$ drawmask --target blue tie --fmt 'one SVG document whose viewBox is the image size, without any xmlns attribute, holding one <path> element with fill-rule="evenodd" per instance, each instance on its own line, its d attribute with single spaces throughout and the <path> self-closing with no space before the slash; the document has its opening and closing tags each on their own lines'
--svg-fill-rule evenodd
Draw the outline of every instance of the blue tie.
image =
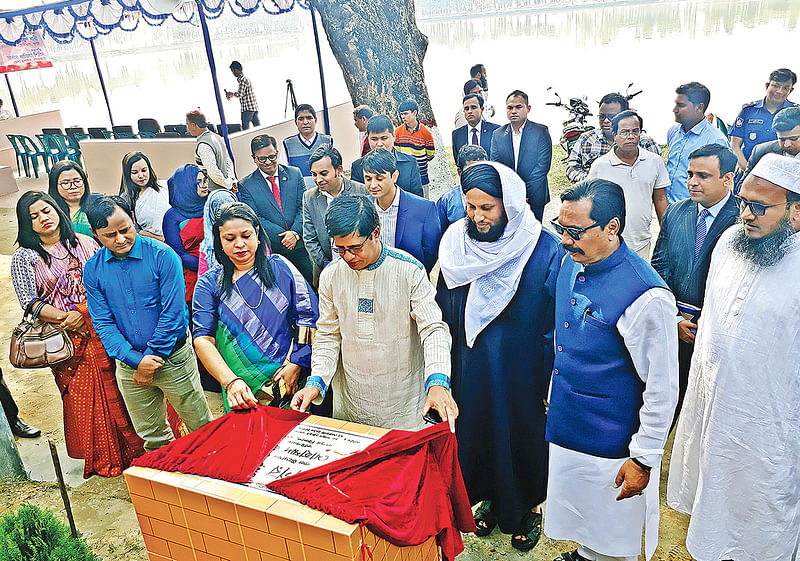
<svg viewBox="0 0 800 561">
<path fill-rule="evenodd" d="M 707 235 L 706 219 L 710 214 L 709 210 L 704 208 L 700 213 L 696 227 L 696 237 L 695 258 L 699 255 Z"/>
</svg>

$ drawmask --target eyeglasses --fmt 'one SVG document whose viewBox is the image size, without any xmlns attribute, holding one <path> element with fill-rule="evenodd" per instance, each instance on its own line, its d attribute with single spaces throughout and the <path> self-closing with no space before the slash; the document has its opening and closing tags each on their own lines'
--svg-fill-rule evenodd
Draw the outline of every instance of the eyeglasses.
<svg viewBox="0 0 800 561">
<path fill-rule="evenodd" d="M 82 178 L 76 178 L 76 179 L 58 182 L 58 186 L 63 188 L 67 188 L 72 185 L 77 186 L 81 186 L 84 182 Z"/>
<path fill-rule="evenodd" d="M 272 154 L 274 155 L 262 156 L 256 156 L 256 160 L 261 163 L 265 163 L 268 161 L 273 162 L 277 160 L 278 158 L 278 154 Z"/>
<path fill-rule="evenodd" d="M 767 205 L 760 203 L 753 202 L 738 196 L 735 196 L 736 201 L 738 202 L 740 213 L 745 211 L 745 209 L 749 207 L 751 213 L 755 216 L 760 217 L 765 215 L 767 209 L 772 207 L 784 205 L 787 203 L 778 203 L 770 205 Z"/>
<path fill-rule="evenodd" d="M 629 130 L 627 129 L 623 129 L 619 130 L 617 134 L 623 137 L 637 136 L 641 134 L 641 129 L 637 128 Z"/>
<path fill-rule="evenodd" d="M 337 254 L 343 256 L 348 252 L 355 256 L 360 255 L 362 251 L 365 244 L 371 239 L 371 235 L 360 244 L 352 246 L 347 247 L 333 246 L 332 251 Z"/>
<path fill-rule="evenodd" d="M 800 135 L 794 135 L 796 136 L 778 137 L 777 139 L 780 144 L 781 144 L 788 141 L 790 142 L 794 142 L 800 139 Z"/>
<path fill-rule="evenodd" d="M 570 238 L 571 238 L 575 241 L 579 241 L 583 235 L 588 230 L 601 225 L 601 224 L 597 222 L 587 227 L 567 227 L 563 226 L 554 218 L 551 223 L 556 232 L 560 235 L 562 235 L 566 232 Z"/>
<path fill-rule="evenodd" d="M 611 121 L 616 115 L 617 114 L 603 113 L 599 113 L 598 115 L 600 123 L 606 120 L 607 120 Z"/>
</svg>

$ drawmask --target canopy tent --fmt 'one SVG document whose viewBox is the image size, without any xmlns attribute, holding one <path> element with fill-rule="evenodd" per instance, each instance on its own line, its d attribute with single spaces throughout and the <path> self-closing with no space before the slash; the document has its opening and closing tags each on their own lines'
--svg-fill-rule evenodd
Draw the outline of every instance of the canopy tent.
<svg viewBox="0 0 800 561">
<path fill-rule="evenodd" d="M 290 11 L 296 6 L 309 11 L 312 17 L 314 36 L 319 68 L 325 131 L 330 132 L 327 102 L 316 20 L 313 8 L 308 0 L 63 0 L 59 2 L 42 5 L 34 5 L 11 11 L 0 11 L 0 42 L 10 45 L 15 45 L 24 39 L 26 32 L 38 30 L 58 43 L 68 43 L 78 38 L 89 41 L 112 127 L 113 119 L 108 94 L 100 67 L 94 43 L 96 37 L 108 34 L 115 30 L 135 31 L 143 20 L 149 26 L 159 26 L 169 19 L 182 23 L 191 23 L 200 26 L 208 59 L 223 136 L 230 152 L 225 115 L 216 74 L 216 66 L 211 46 L 207 20 L 220 17 L 227 6 L 233 14 L 239 17 L 247 17 L 260 9 L 269 14 L 276 15 Z M 6 80 L 13 100 L 10 83 L 6 74 Z"/>
</svg>

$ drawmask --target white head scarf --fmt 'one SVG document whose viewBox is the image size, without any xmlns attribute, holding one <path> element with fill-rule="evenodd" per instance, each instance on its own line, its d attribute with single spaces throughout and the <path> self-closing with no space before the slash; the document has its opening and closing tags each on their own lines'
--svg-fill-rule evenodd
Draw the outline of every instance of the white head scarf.
<svg viewBox="0 0 800 561">
<path fill-rule="evenodd" d="M 471 165 L 489 165 L 496 169 L 500 177 L 503 202 L 508 221 L 502 236 L 494 242 L 481 242 L 470 237 L 466 231 L 466 217 L 452 224 L 445 233 L 440 243 L 439 260 L 443 277 L 449 289 L 470 284 L 465 311 L 465 330 L 467 346 L 471 348 L 480 332 L 503 311 L 515 294 L 524 268 L 533 252 L 542 229 L 541 223 L 535 218 L 526 201 L 526 191 L 524 182 L 513 170 L 497 162 L 481 161 Z"/>
</svg>

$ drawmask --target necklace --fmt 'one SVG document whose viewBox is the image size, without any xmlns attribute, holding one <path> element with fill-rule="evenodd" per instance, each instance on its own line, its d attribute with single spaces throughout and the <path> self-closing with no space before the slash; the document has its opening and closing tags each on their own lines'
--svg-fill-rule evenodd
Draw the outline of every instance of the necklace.
<svg viewBox="0 0 800 561">
<path fill-rule="evenodd" d="M 242 300 L 250 309 L 254 310 L 260 307 L 263 300 L 264 291 L 262 286 L 260 292 L 260 297 L 258 303 L 254 306 L 250 305 L 244 297 L 240 290 L 238 286 L 238 279 L 233 283 Z"/>
</svg>

